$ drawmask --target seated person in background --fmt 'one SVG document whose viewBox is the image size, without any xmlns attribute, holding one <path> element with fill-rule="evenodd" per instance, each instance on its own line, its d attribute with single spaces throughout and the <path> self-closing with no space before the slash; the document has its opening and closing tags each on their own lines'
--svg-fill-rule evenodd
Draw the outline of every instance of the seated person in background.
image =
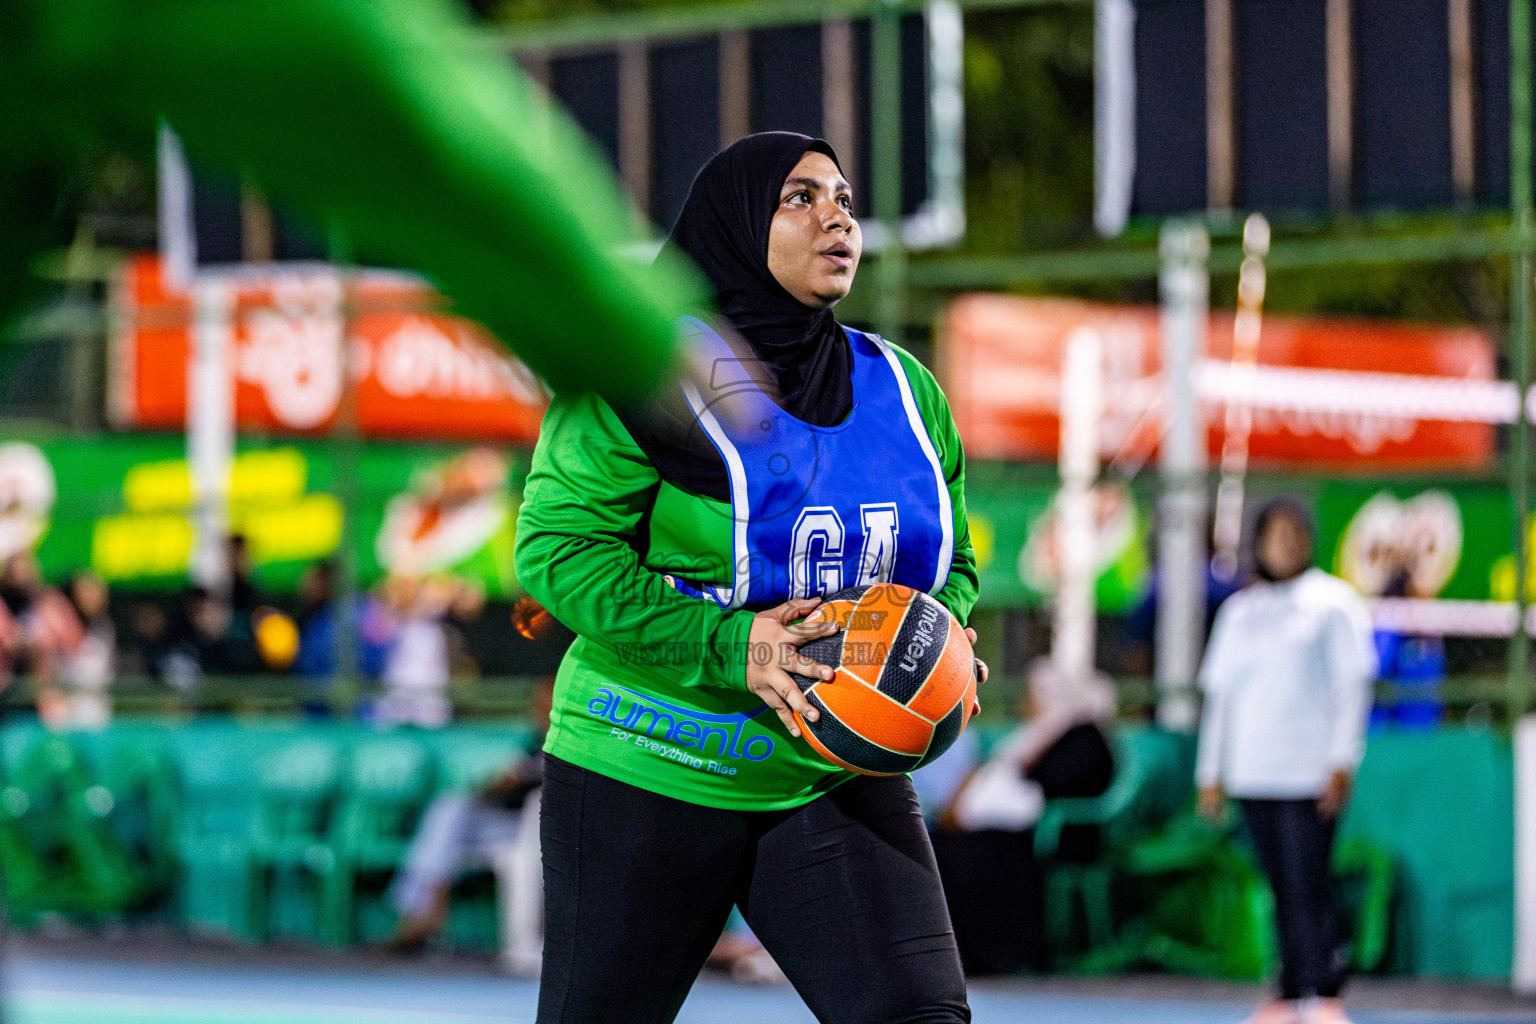
<svg viewBox="0 0 1536 1024">
<path fill-rule="evenodd" d="M 940 813 L 933 843 L 962 959 L 969 975 L 995 974 L 1045 966 L 1042 875 L 1034 856 L 1034 828 L 1049 798 L 1101 796 L 1112 780 L 1115 761 L 1104 729 L 1113 719 L 1116 705 L 1112 684 L 1102 674 L 1070 683 L 1043 657 L 1031 665 L 1025 703 L 1026 721 L 998 742 L 988 760 L 966 777 Z M 1088 861 L 1098 854 L 1095 830 L 1064 829 L 1059 857 Z"/>
<path fill-rule="evenodd" d="M 1105 730 L 1115 715 L 1116 703 L 1112 682 L 1101 674 L 1069 683 L 1049 660 L 1041 657 L 1030 666 L 1024 722 L 997 743 L 987 761 L 966 779 L 945 810 L 940 822 L 956 831 L 1004 830 L 1017 831 L 1033 828 L 1047 798 L 1100 796 L 1108 787 L 1114 772 L 1113 756 Z"/>
<path fill-rule="evenodd" d="M 498 850 L 515 840 L 524 826 L 524 808 L 535 799 L 543 780 L 542 746 L 548 726 L 553 679 L 540 681 L 529 709 L 538 730 L 526 755 L 519 754 L 505 770 L 475 793 L 440 793 L 427 805 L 402 867 L 391 884 L 390 895 L 399 917 L 395 932 L 386 944 L 389 949 L 403 953 L 419 950 L 440 930 L 446 919 L 452 884 L 466 869 L 491 866 Z"/>
<path fill-rule="evenodd" d="M 458 598 L 461 584 L 448 575 L 419 578 L 396 574 L 383 583 L 383 601 L 390 628 L 390 639 L 380 675 L 382 689 L 373 714 L 376 725 L 410 724 L 426 728 L 440 728 L 450 720 L 453 706 L 447 692 L 451 677 L 450 653 L 446 621 Z"/>
<path fill-rule="evenodd" d="M 64 686 L 71 658 L 80 648 L 86 638 L 85 627 L 70 600 L 59 590 L 44 581 L 35 555 L 28 550 L 11 554 L 0 571 L 0 597 L 18 629 L 15 649 L 18 665 L 34 681 L 39 715 L 52 728 L 63 727 Z"/>
<path fill-rule="evenodd" d="M 174 688 L 185 691 L 195 686 L 203 675 L 242 675 L 255 671 L 260 663 L 249 621 L 241 622 L 229 606 L 201 585 L 190 585 L 183 592 L 180 611 L 170 621 L 164 639 L 164 653 L 160 660 L 159 673 Z"/>
<path fill-rule="evenodd" d="M 109 592 L 105 583 L 91 571 L 82 570 L 71 577 L 65 594 L 82 628 L 77 643 L 65 654 L 57 678 L 59 685 L 56 702 L 45 704 L 40 693 L 39 711 L 46 722 L 54 729 L 102 729 L 111 721 L 111 704 L 108 691 L 116 671 L 116 630 L 108 612 Z"/>
</svg>

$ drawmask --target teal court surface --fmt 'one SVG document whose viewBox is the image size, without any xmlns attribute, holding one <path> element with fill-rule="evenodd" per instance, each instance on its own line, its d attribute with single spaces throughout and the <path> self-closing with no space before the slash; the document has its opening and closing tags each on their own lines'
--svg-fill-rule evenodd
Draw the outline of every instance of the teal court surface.
<svg viewBox="0 0 1536 1024">
<path fill-rule="evenodd" d="M 324 954 L 217 951 L 176 943 L 149 950 L 142 945 L 89 940 L 18 943 L 7 957 L 5 1024 L 532 1024 L 536 1002 L 536 983 L 499 976 L 488 961 L 447 958 L 422 962 Z M 978 981 L 971 989 L 976 1024 L 1236 1024 L 1260 994 L 1258 989 L 1164 978 Z M 1491 989 L 1433 987 L 1370 980 L 1357 987 L 1354 1016 L 1359 1024 L 1502 1024 L 1536 1021 L 1536 1006 Z M 744 987 L 706 975 L 695 987 L 678 1020 L 683 1024 L 815 1024 L 791 989 Z"/>
</svg>

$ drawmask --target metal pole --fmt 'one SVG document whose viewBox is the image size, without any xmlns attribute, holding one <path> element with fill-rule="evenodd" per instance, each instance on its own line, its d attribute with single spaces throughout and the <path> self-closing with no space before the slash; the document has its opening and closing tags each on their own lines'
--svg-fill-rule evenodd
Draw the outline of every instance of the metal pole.
<svg viewBox="0 0 1536 1024">
<path fill-rule="evenodd" d="M 222 593 L 229 579 L 226 540 L 228 529 L 228 480 L 235 449 L 233 378 L 231 374 L 235 304 L 234 287 L 229 281 L 214 277 L 194 278 L 192 284 L 193 332 L 189 371 L 186 440 L 187 459 L 194 492 L 194 539 L 190 571 L 193 581 L 215 593 Z"/>
<path fill-rule="evenodd" d="M 902 81 L 901 56 L 901 5 L 899 0 L 882 0 L 877 7 L 872 21 L 871 60 L 872 181 L 874 214 L 880 226 L 883 243 L 878 269 L 877 331 L 887 340 L 900 345 L 904 316 L 906 256 L 901 236 L 902 179 L 901 170 L 902 144 L 901 103 Z"/>
<path fill-rule="evenodd" d="M 1531 0 L 1510 0 L 1510 95 L 1511 205 L 1513 229 L 1518 245 L 1513 267 L 1509 335 L 1511 362 L 1522 403 L 1531 385 L 1532 273 L 1532 73 Z M 1530 643 L 1525 624 L 1528 604 L 1526 582 L 1528 567 L 1527 535 L 1530 510 L 1530 446 L 1528 416 L 1522 414 L 1513 428 L 1510 461 L 1511 493 L 1515 519 L 1514 546 L 1516 577 L 1517 626 L 1509 648 L 1507 690 L 1509 720 L 1516 721 L 1528 708 Z"/>
<path fill-rule="evenodd" d="M 1104 344 L 1097 330 L 1081 327 L 1066 339 L 1061 380 L 1059 464 L 1061 484 L 1055 503 L 1055 535 L 1060 569 L 1054 620 L 1052 659 L 1060 675 L 1073 686 L 1089 679 L 1095 668 L 1096 587 L 1093 491 L 1099 469 L 1099 447 L 1104 408 Z"/>
<path fill-rule="evenodd" d="M 1227 398 L 1223 446 L 1212 533 L 1214 548 L 1213 567 L 1224 579 L 1233 580 L 1238 576 L 1243 521 L 1245 484 L 1248 467 L 1266 275 L 1263 260 L 1269 249 L 1270 228 L 1262 214 L 1253 213 L 1246 219 L 1243 237 L 1245 256 L 1240 273 L 1230 369 L 1231 388 Z"/>
<path fill-rule="evenodd" d="M 1154 676 L 1159 690 L 1158 721 L 1169 729 L 1192 732 L 1198 719 L 1192 689 L 1198 670 L 1204 631 L 1208 553 L 1206 549 L 1206 431 L 1194 387 L 1195 361 L 1205 353 L 1209 309 L 1208 234 L 1201 225 L 1171 221 L 1163 227 L 1160 245 L 1163 265 L 1160 277 L 1163 376 L 1169 405 L 1160 458 L 1162 488 L 1158 521 L 1158 595 Z"/>
<path fill-rule="evenodd" d="M 335 490 L 343 511 L 341 534 L 335 562 L 334 607 L 336 672 L 332 684 L 331 701 L 338 711 L 349 713 L 358 696 L 357 658 L 358 646 L 357 600 L 359 577 L 356 552 L 358 497 L 357 474 L 359 439 L 356 402 L 357 386 L 351 335 L 354 306 L 350 245 L 341 231 L 332 228 L 328 241 L 329 255 L 338 277 L 337 340 L 342 377 L 342 396 L 332 434 Z"/>
</svg>

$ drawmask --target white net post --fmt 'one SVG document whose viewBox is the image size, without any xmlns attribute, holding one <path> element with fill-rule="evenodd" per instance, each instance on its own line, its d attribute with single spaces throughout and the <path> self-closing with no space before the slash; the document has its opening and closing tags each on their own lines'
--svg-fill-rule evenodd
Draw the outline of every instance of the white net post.
<svg viewBox="0 0 1536 1024">
<path fill-rule="evenodd" d="M 1158 521 L 1158 589 L 1154 673 L 1159 693 L 1158 720 L 1166 729 L 1193 731 L 1198 714 L 1192 688 L 1198 670 L 1204 631 L 1206 568 L 1205 512 L 1206 430 L 1193 379 L 1196 361 L 1205 355 L 1209 309 L 1208 234 L 1202 226 L 1172 221 L 1163 228 L 1160 244 L 1162 268 L 1160 273 L 1162 368 L 1168 404 L 1166 430 L 1160 449 L 1161 491 Z"/>
<path fill-rule="evenodd" d="M 1052 661 L 1065 679 L 1087 679 L 1094 671 L 1096 558 L 1095 547 L 1096 530 L 1092 490 L 1099 470 L 1099 439 L 1104 400 L 1103 342 L 1096 330 L 1081 327 L 1069 336 L 1064 347 L 1061 393 L 1061 433 L 1059 453 L 1061 488 L 1056 500 L 1055 535 L 1061 577 L 1056 598 Z"/>
<path fill-rule="evenodd" d="M 1227 398 L 1220 481 L 1217 493 L 1213 529 L 1214 567 L 1229 580 L 1237 577 L 1243 520 L 1244 492 L 1253 420 L 1258 353 L 1262 324 L 1262 309 L 1266 288 L 1265 262 L 1270 242 L 1270 229 L 1266 219 L 1256 212 L 1245 220 L 1243 239 L 1245 258 L 1241 266 L 1230 369 L 1230 390 Z"/>
<path fill-rule="evenodd" d="M 216 277 L 199 277 L 192 279 L 193 329 L 189 356 L 186 437 L 187 458 L 194 502 L 191 577 L 195 582 L 217 593 L 227 585 L 228 482 L 235 446 L 233 378 L 231 362 L 233 345 L 234 285 Z"/>
</svg>

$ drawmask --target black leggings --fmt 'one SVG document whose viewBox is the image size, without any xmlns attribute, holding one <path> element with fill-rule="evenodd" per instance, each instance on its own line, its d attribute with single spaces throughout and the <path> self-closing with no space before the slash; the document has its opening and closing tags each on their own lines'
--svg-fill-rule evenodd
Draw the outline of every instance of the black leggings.
<svg viewBox="0 0 1536 1024">
<path fill-rule="evenodd" d="M 1239 801 L 1254 848 L 1274 895 L 1281 961 L 1280 990 L 1283 999 L 1294 1000 L 1309 996 L 1337 997 L 1345 980 L 1347 956 L 1340 944 L 1329 870 L 1336 823 L 1320 815 L 1316 799 L 1291 800 L 1245 799 Z"/>
<path fill-rule="evenodd" d="M 932 851 L 909 779 L 856 777 L 801 808 L 782 812 L 729 812 L 661 796 L 547 756 L 540 823 L 545 883 L 545 941 L 538 1024 L 592 1024 L 610 1021 L 665 1024 L 675 1018 L 735 904 L 818 1019 L 825 1024 L 955 1024 L 970 1021 L 964 981 Z"/>
</svg>

